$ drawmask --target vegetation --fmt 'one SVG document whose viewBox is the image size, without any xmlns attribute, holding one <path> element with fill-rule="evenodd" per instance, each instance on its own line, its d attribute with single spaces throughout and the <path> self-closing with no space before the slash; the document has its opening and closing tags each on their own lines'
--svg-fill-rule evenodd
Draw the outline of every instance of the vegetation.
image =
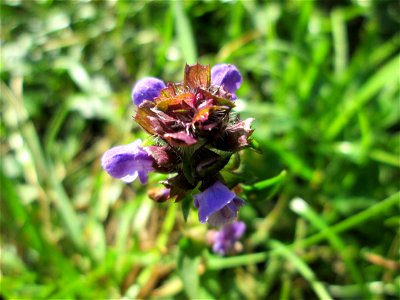
<svg viewBox="0 0 400 300">
<path fill-rule="evenodd" d="M 1 231 L 0 298 L 7 299 L 303 299 L 396 299 L 400 292 L 399 261 L 400 234 L 399 187 L 400 170 L 399 35 L 399 1 L 381 0 L 303 1 L 102 1 L 2 0 L 1 4 L 2 46 L 1 75 Z M 247 149 L 242 156 L 240 196 L 247 200 L 238 217 L 247 225 L 240 253 L 224 257 L 214 254 L 206 240 L 207 226 L 199 223 L 196 210 L 192 207 L 185 223 L 180 204 L 154 202 L 147 197 L 147 188 L 160 180 L 159 175 L 152 175 L 148 186 L 135 182 L 129 185 L 112 178 L 101 168 L 100 156 L 112 146 L 128 143 L 147 136 L 132 119 L 134 108 L 130 99 L 131 88 L 139 78 L 154 76 L 175 82 L 182 80 L 184 64 L 198 62 L 202 64 L 234 63 L 242 73 L 243 79 L 235 109 L 243 118 L 254 117 L 254 135 L 262 154 Z"/>
</svg>

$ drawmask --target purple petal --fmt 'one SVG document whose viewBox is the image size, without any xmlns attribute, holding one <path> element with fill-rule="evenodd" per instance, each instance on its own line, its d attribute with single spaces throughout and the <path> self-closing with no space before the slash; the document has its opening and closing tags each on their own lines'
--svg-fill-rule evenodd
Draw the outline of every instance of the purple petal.
<svg viewBox="0 0 400 300">
<path fill-rule="evenodd" d="M 152 171 L 152 167 L 153 159 L 138 145 L 141 145 L 141 139 L 135 142 L 127 145 L 117 146 L 106 151 L 101 160 L 102 167 L 113 177 L 117 178 L 129 183 L 136 179 L 138 176 L 142 184 L 146 183 L 148 178 L 148 172 Z"/>
<path fill-rule="evenodd" d="M 218 181 L 211 186 L 200 194 L 195 195 L 194 200 L 194 205 L 199 208 L 199 221 L 203 223 L 207 222 L 211 225 L 216 226 L 220 226 L 230 222 L 234 220 L 237 216 L 238 209 L 244 204 L 244 201 L 235 195 L 235 193 L 228 189 L 225 185 Z"/>
<path fill-rule="evenodd" d="M 164 82 L 161 80 L 157 78 L 151 77 L 147 77 L 137 81 L 132 90 L 131 97 L 134 104 L 138 106 L 139 105 L 145 100 L 153 101 L 154 98 L 159 96 L 161 90 L 166 87 Z"/>
<path fill-rule="evenodd" d="M 146 184 L 148 180 L 148 173 L 153 170 L 153 159 L 146 152 L 142 150 L 143 151 L 138 152 L 135 159 L 137 163 L 135 167 L 138 173 L 139 180 L 142 184 Z"/>
<path fill-rule="evenodd" d="M 225 207 L 209 216 L 208 220 L 207 220 L 209 224 L 215 227 L 219 227 L 231 222 L 236 218 L 238 209 L 233 209 L 235 210 L 230 209 L 227 205 Z"/>
<path fill-rule="evenodd" d="M 218 227 L 222 226 L 229 223 L 233 221 L 237 218 L 238 211 L 240 207 L 244 204 L 243 200 L 237 197 L 235 197 L 235 199 L 220 210 L 212 214 L 208 219 L 208 223 L 213 226 Z"/>
<path fill-rule="evenodd" d="M 244 222 L 237 221 L 230 224 L 227 224 L 221 231 L 224 236 L 224 237 L 228 237 L 232 239 L 236 239 L 237 240 L 241 238 L 241 237 L 244 233 L 246 228 L 246 226 Z"/>
<path fill-rule="evenodd" d="M 211 81 L 213 85 L 219 86 L 223 85 L 225 90 L 230 93 L 235 93 L 240 86 L 242 82 L 242 77 L 238 69 L 234 65 L 228 64 L 219 64 L 212 67 L 211 72 Z"/>
<path fill-rule="evenodd" d="M 213 241 L 213 251 L 221 255 L 224 255 L 232 250 L 233 250 L 235 243 L 241 238 L 244 233 L 246 227 L 244 222 L 234 222 L 233 223 L 225 225 L 222 229 L 215 233 Z"/>
<path fill-rule="evenodd" d="M 213 252 L 218 254 L 222 255 L 222 256 L 226 254 L 228 250 L 224 243 L 222 243 L 218 241 L 216 241 L 213 245 L 212 250 L 213 248 Z"/>
</svg>

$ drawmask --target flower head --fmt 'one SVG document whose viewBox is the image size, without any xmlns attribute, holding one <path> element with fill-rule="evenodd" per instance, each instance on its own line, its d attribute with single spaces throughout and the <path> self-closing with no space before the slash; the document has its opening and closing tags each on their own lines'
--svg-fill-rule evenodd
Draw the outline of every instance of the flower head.
<svg viewBox="0 0 400 300">
<path fill-rule="evenodd" d="M 155 98 L 159 96 L 160 92 L 164 87 L 165 89 L 165 83 L 161 80 L 157 78 L 151 77 L 147 77 L 138 81 L 134 86 L 132 90 L 131 97 L 134 104 L 138 106 L 139 105 L 145 100 L 147 100 L 151 101 Z"/>
<path fill-rule="evenodd" d="M 199 221 L 202 223 L 207 222 L 213 226 L 221 226 L 231 222 L 236 219 L 237 215 L 239 209 L 245 202 L 223 184 L 217 180 L 216 182 L 204 191 L 194 196 L 194 206 L 199 209 Z"/>
<path fill-rule="evenodd" d="M 144 184 L 148 181 L 148 172 L 153 171 L 153 159 L 140 147 L 141 143 L 141 139 L 131 143 L 131 144 L 113 147 L 104 153 L 101 160 L 102 166 L 112 177 L 120 179 L 128 183 L 134 181 L 138 176 L 141 183 Z"/>
<path fill-rule="evenodd" d="M 237 87 L 240 86 L 241 76 L 235 67 L 227 65 L 223 68 L 217 68 L 216 74 L 214 80 L 211 74 L 210 66 L 197 65 L 186 65 L 184 79 L 183 83 L 168 83 L 166 87 L 158 91 L 159 95 L 148 101 L 142 101 L 137 110 L 135 119 L 147 132 L 160 138 L 173 147 L 190 146 L 208 143 L 225 134 L 225 129 L 229 123 L 229 114 L 231 110 L 235 105 L 232 101 L 233 96 L 229 91 L 236 91 Z"/>
<path fill-rule="evenodd" d="M 239 209 L 245 202 L 218 180 L 223 180 L 221 172 L 235 154 L 245 148 L 254 147 L 250 137 L 253 131 L 251 127 L 253 119 L 241 120 L 237 114 L 233 114 L 232 110 L 235 106 L 236 93 L 242 82 L 242 77 L 239 71 L 234 65 L 220 64 L 213 67 L 197 64 L 185 66 L 183 82 L 165 84 L 161 79 L 150 77 L 139 80 L 133 87 L 131 96 L 136 108 L 134 119 L 144 130 L 152 136 L 153 144 L 142 147 L 140 141 L 128 145 L 118 146 L 107 151 L 102 158 L 102 166 L 112 176 L 131 183 L 137 176 L 142 183 L 147 183 L 149 171 L 171 174 L 166 180 L 161 181 L 165 188 L 149 189 L 148 196 L 159 203 L 168 200 L 181 201 L 199 185 L 202 192 L 194 196 L 194 204 L 199 210 L 199 219 L 202 223 L 207 222 L 214 226 L 222 226 L 235 220 Z"/>
<path fill-rule="evenodd" d="M 223 227 L 218 231 L 211 231 L 209 242 L 212 244 L 213 253 L 214 252 L 221 255 L 225 255 L 230 252 L 233 252 L 239 240 L 243 235 L 245 231 L 246 227 L 245 223 L 238 221 L 228 224 Z"/>
</svg>

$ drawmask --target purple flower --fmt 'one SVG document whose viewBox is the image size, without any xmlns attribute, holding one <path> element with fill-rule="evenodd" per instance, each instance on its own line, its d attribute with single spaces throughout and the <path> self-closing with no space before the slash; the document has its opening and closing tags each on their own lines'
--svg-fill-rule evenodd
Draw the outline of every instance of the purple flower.
<svg viewBox="0 0 400 300">
<path fill-rule="evenodd" d="M 112 148 L 105 152 L 101 160 L 102 166 L 112 177 L 120 179 L 128 183 L 139 177 L 140 182 L 143 184 L 147 183 L 148 177 L 148 172 L 153 171 L 153 159 L 140 146 L 142 142 L 138 140 L 130 144 L 118 146 Z"/>
<path fill-rule="evenodd" d="M 230 93 L 234 94 L 240 86 L 242 82 L 242 77 L 238 69 L 234 65 L 228 64 L 219 64 L 212 67 L 211 72 L 211 81 L 213 85 L 219 86 L 223 86 L 226 91 Z"/>
<path fill-rule="evenodd" d="M 212 233 L 210 241 L 212 245 L 213 252 L 221 255 L 225 255 L 230 252 L 234 251 L 235 246 L 244 233 L 246 228 L 245 223 L 238 221 L 225 225 L 222 229 L 216 232 Z"/>
<path fill-rule="evenodd" d="M 221 226 L 231 222 L 237 217 L 238 210 L 245 202 L 223 184 L 217 180 L 216 182 L 204 191 L 194 196 L 194 206 L 199 209 L 198 217 L 201 223 L 207 222 L 213 226 Z"/>
<path fill-rule="evenodd" d="M 159 96 L 161 90 L 166 87 L 164 82 L 161 80 L 157 78 L 151 77 L 147 77 L 138 81 L 134 86 L 132 90 L 131 97 L 134 104 L 138 106 L 145 100 L 153 101 L 154 98 Z"/>
</svg>

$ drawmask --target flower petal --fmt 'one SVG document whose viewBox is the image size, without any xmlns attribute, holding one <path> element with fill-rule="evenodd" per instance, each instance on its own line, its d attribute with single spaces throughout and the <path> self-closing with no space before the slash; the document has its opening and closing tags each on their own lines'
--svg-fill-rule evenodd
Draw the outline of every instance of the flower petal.
<svg viewBox="0 0 400 300">
<path fill-rule="evenodd" d="M 138 173 L 138 175 L 139 179 L 142 184 L 146 184 L 148 180 L 148 173 L 153 170 L 153 161 L 152 157 L 147 154 L 148 153 L 143 150 L 142 150 L 137 153 L 137 154 L 135 159 L 137 163 L 135 167 Z"/>
<path fill-rule="evenodd" d="M 241 238 L 244 233 L 246 228 L 245 223 L 241 222 L 233 222 L 233 223 L 225 225 L 223 228 L 214 234 L 212 242 L 213 244 L 213 251 L 221 255 L 224 255 L 234 250 L 234 246 L 237 241 Z"/>
<path fill-rule="evenodd" d="M 102 156 L 101 162 L 102 166 L 112 177 L 121 179 L 127 177 L 126 179 L 131 181 L 137 177 L 137 172 L 134 168 L 134 161 L 137 150 L 138 143 L 141 141 L 137 141 L 127 145 L 117 146 L 110 149 Z M 131 180 L 130 179 L 130 177 L 134 178 Z"/>
<path fill-rule="evenodd" d="M 166 88 L 165 83 L 161 80 L 157 78 L 151 77 L 147 77 L 137 81 L 132 90 L 131 97 L 134 104 L 138 106 L 139 105 L 145 100 L 153 101 L 154 98 L 159 96 L 161 89 Z"/>
<path fill-rule="evenodd" d="M 214 213 L 208 218 L 207 222 L 211 225 L 215 227 L 219 227 L 231 222 L 232 221 L 236 218 L 238 209 L 232 209 L 227 205 L 220 210 Z"/>
<path fill-rule="evenodd" d="M 235 93 L 240 86 L 242 82 L 242 77 L 238 69 L 234 65 L 228 64 L 219 64 L 212 67 L 211 72 L 211 81 L 213 85 L 219 86 L 223 85 L 225 90 L 230 93 Z"/>
<path fill-rule="evenodd" d="M 225 226 L 223 230 L 225 235 L 228 235 L 233 238 L 237 240 L 241 238 L 241 237 L 244 233 L 246 228 L 246 226 L 244 222 L 236 221 L 238 222 L 235 222 Z"/>
<path fill-rule="evenodd" d="M 199 208 L 199 219 L 201 223 L 207 222 L 211 225 L 216 226 L 220 226 L 230 222 L 236 218 L 238 210 L 244 203 L 244 201 L 235 195 L 235 193 L 228 189 L 225 185 L 218 181 L 211 186 L 200 194 L 195 195 L 194 200 L 194 205 Z"/>
<path fill-rule="evenodd" d="M 147 183 L 148 174 L 152 169 L 153 160 L 144 150 L 140 148 L 141 140 L 138 140 L 133 143 L 127 145 L 117 146 L 106 151 L 101 160 L 102 167 L 114 178 L 118 178 L 128 183 L 136 179 L 138 176 L 142 184 Z"/>
</svg>

